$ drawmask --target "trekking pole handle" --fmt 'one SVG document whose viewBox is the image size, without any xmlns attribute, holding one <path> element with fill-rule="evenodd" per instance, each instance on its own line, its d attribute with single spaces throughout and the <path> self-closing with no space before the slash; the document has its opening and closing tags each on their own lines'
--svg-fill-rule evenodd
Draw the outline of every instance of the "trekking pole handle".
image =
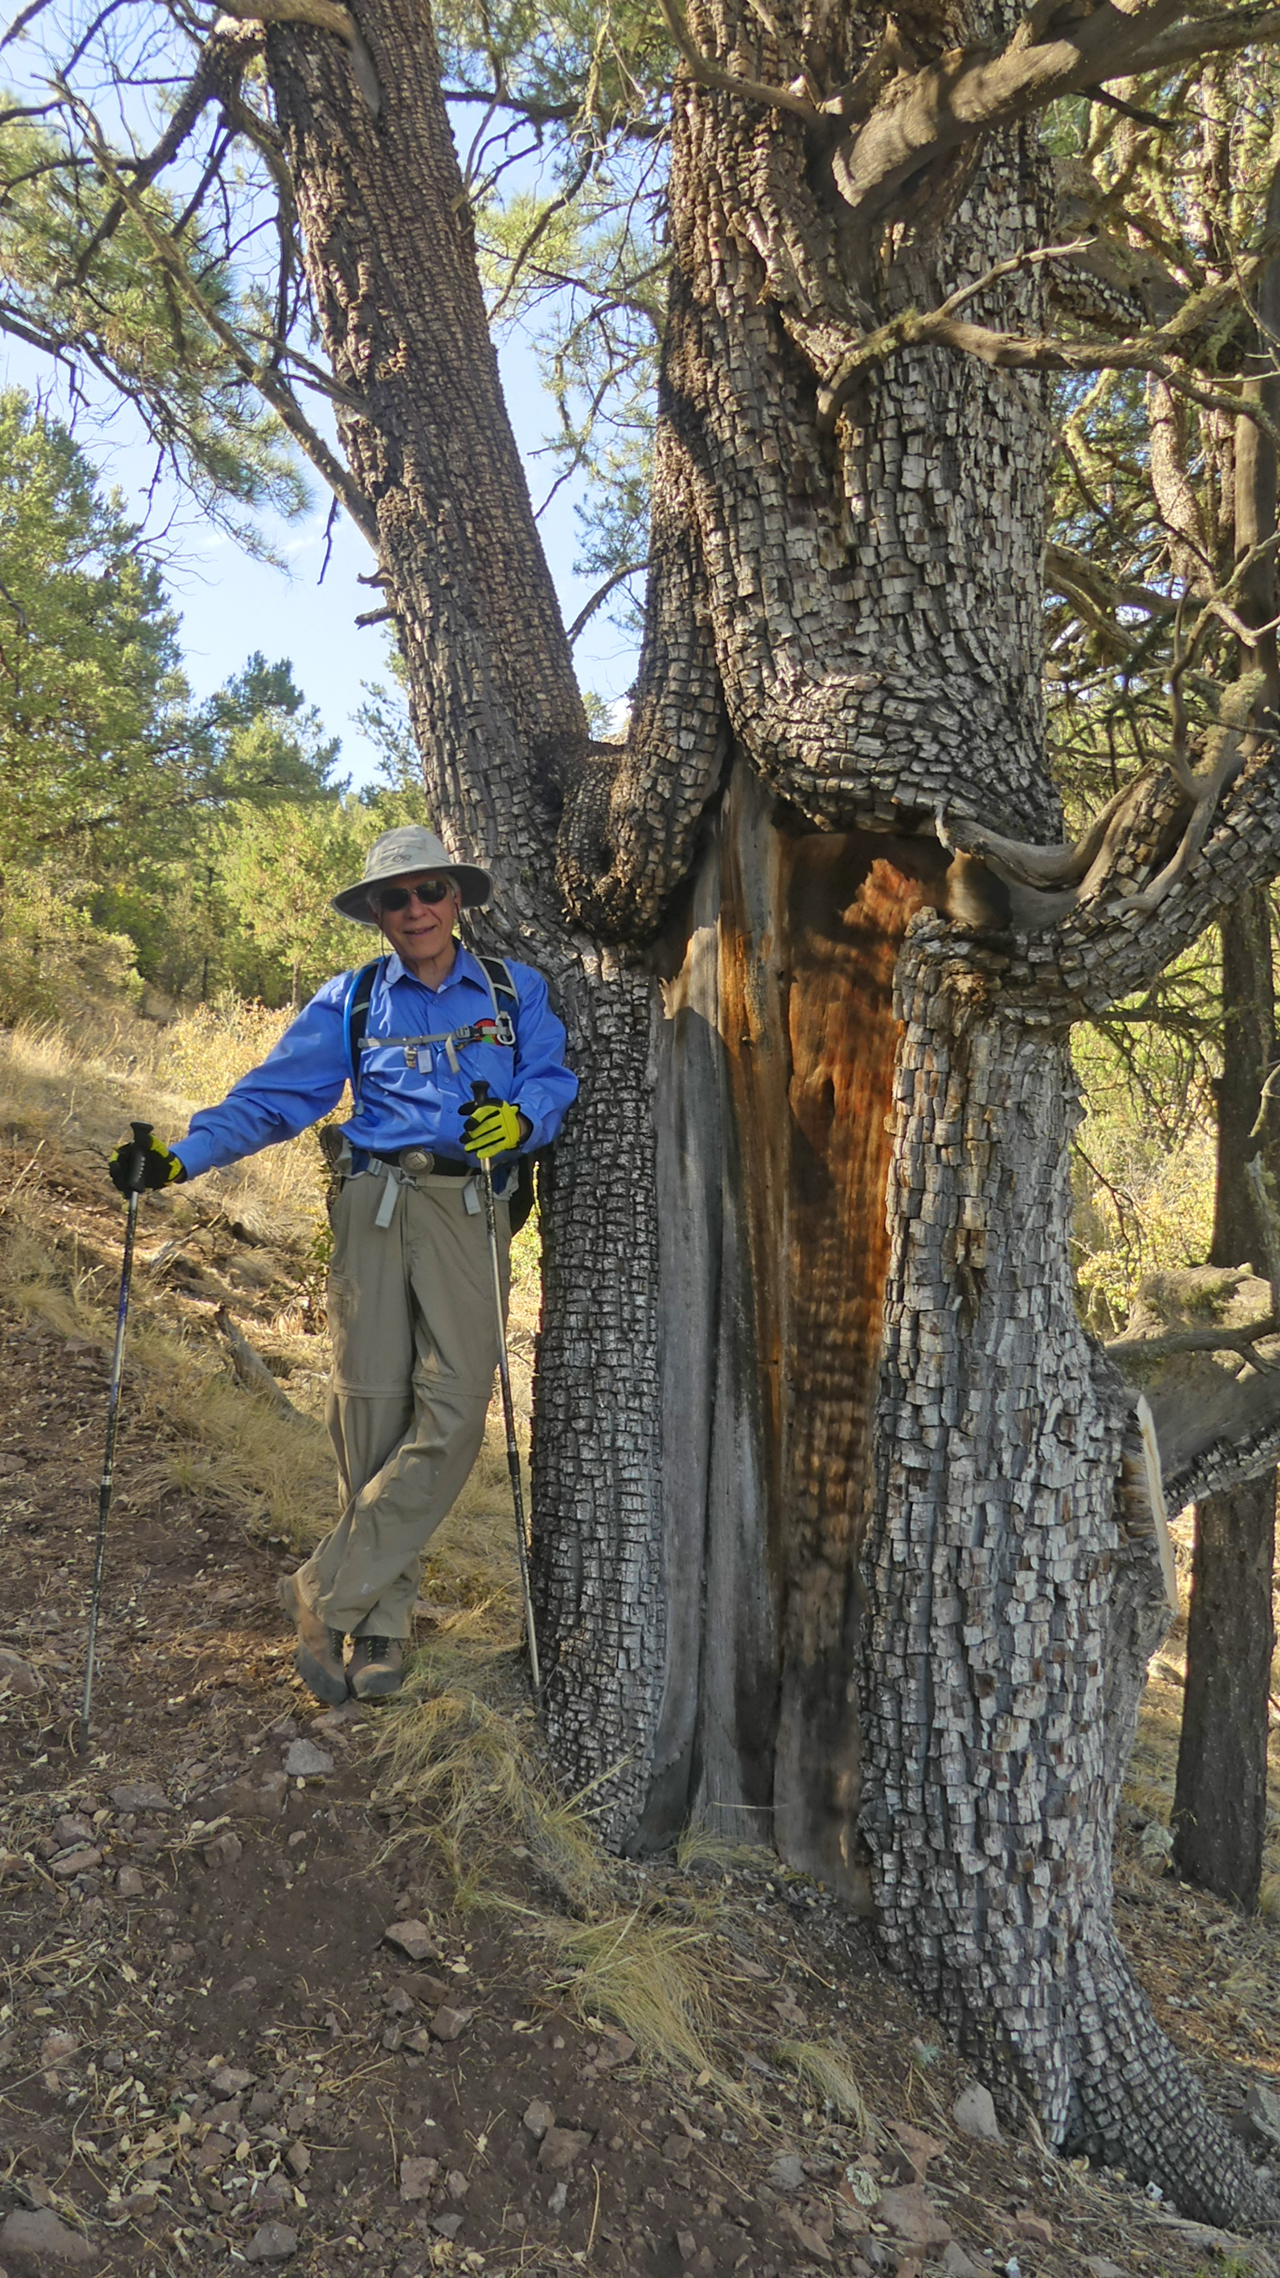
<svg viewBox="0 0 1280 2278">
<path fill-rule="evenodd" d="M 146 1122 L 132 1121 L 131 1126 L 135 1151 L 133 1167 L 130 1178 L 130 1188 L 133 1193 L 141 1192 L 143 1186 L 146 1156 L 153 1136 L 153 1126 Z"/>
</svg>

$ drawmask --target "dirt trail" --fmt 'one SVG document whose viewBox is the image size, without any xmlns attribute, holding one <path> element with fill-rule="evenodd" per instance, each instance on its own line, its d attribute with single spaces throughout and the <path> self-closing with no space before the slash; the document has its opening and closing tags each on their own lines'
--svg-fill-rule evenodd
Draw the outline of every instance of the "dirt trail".
<svg viewBox="0 0 1280 2278">
<path fill-rule="evenodd" d="M 155 2278 L 254 2264 L 321 2278 L 425 2278 L 430 2271 L 613 2272 L 641 2278 L 997 2272 L 1051 2278 L 1089 2270 L 1191 2278 L 1216 2245 L 1123 2183 L 1044 2157 L 1032 2139 L 983 2144 L 954 2123 L 966 2071 L 878 1965 L 870 1936 L 819 1888 L 757 1854 L 692 1852 L 682 1865 L 610 1868 L 618 1940 L 636 1915 L 686 1941 L 713 1995 L 702 2071 L 654 2053 L 632 2017 L 592 2008 L 570 1966 L 551 1962 L 537 1926 L 575 1927 L 522 1844 L 470 1890 L 432 1837 L 432 1805 L 381 1795 L 378 1744 L 404 1708 L 325 1715 L 296 1682 L 274 1586 L 291 1555 L 261 1538 L 262 1518 L 199 1489 L 154 1385 L 155 1353 L 129 1378 L 108 1557 L 92 1749 L 74 1755 L 107 1370 L 100 1334 L 68 1337 L 35 1302 L 0 1311 L 0 1746 L 5 1778 L 0 2076 L 0 2278 L 124 2272 Z M 1213 1902 L 1183 1897 L 1137 1856 L 1137 1834 L 1120 1870 L 1121 1920 L 1140 1923 L 1140 1960 L 1167 2024 L 1207 2063 L 1212 2093 L 1229 2103 L 1275 2075 L 1274 1931 L 1238 1924 Z M 56 1158 L 39 1166 L 43 1233 L 73 1278 L 85 1256 L 118 1258 L 119 1212 Z M 210 1309 L 229 1290 L 248 1329 L 272 1316 L 271 1263 L 249 1246 L 190 1277 L 188 1303 Z M 1252 1954 L 1249 1994 L 1213 2011 L 1205 1972 Z M 839 2049 L 867 2111 L 821 2073 Z"/>
</svg>

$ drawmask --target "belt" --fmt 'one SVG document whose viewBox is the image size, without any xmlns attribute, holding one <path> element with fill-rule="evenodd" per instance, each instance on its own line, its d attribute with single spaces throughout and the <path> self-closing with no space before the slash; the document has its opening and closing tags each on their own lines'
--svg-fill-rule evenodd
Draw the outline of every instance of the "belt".
<svg viewBox="0 0 1280 2278">
<path fill-rule="evenodd" d="M 421 1174 L 463 1180 L 474 1176 L 476 1166 L 468 1162 L 436 1155 L 420 1147 L 411 1147 L 374 1153 L 359 1147 L 351 1147 L 351 1175 L 362 1175 L 371 1170 L 402 1168 Z"/>
</svg>

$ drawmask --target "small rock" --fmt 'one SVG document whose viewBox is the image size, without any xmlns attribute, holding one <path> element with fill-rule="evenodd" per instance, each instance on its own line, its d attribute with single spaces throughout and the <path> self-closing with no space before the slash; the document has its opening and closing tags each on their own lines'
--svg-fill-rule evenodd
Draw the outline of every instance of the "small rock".
<svg viewBox="0 0 1280 2278">
<path fill-rule="evenodd" d="M 346 1746 L 349 1736 L 349 1726 L 367 1720 L 368 1711 L 361 1702 L 353 1698 L 313 1720 L 311 1729 Z"/>
<path fill-rule="evenodd" d="M 334 1757 L 307 1739 L 298 1739 L 290 1745 L 284 1757 L 284 1772 L 291 1777 L 316 1777 L 330 1774 L 334 1768 Z"/>
<path fill-rule="evenodd" d="M 431 2220 L 431 2227 L 444 2238 L 451 2240 L 455 2239 L 463 2221 L 462 2215 L 457 2213 L 447 2213 L 434 2216 Z"/>
<path fill-rule="evenodd" d="M 119 1869 L 116 1878 L 115 1886 L 117 1894 L 123 1898 L 129 1899 L 141 1897 L 144 1893 L 145 1886 L 142 1874 L 136 1867 L 126 1865 Z"/>
<path fill-rule="evenodd" d="M 210 2133 L 199 2148 L 195 2163 L 198 2170 L 207 2171 L 217 2171 L 230 2157 L 234 2148 L 230 2140 L 215 2131 Z"/>
<path fill-rule="evenodd" d="M 888 2181 L 923 2182 L 929 2161 L 943 2154 L 946 2148 L 942 2142 L 905 2122 L 893 2121 L 887 2123 L 888 2131 L 898 2147 L 897 2154 L 891 2154 L 885 2171 Z M 889 2164 L 894 2166 L 895 2172 L 890 2175 Z"/>
<path fill-rule="evenodd" d="M 987 2088 L 980 2083 L 974 2082 L 968 2085 L 957 2098 L 953 2106 L 952 2117 L 958 2129 L 963 2133 L 977 2140 L 998 2144 L 1002 2139 L 993 2099 Z"/>
<path fill-rule="evenodd" d="M 677 2230 L 675 2234 L 675 2243 L 682 2262 L 691 2263 L 696 2259 L 698 2251 L 697 2241 L 692 2233 L 685 2230 Z"/>
<path fill-rule="evenodd" d="M 1053 2228 L 1049 2220 L 1036 2214 L 1030 2207 L 1023 2206 L 1013 2210 L 1010 2219 L 1010 2226 L 1018 2237 L 1047 2247 L 1053 2243 Z"/>
<path fill-rule="evenodd" d="M 555 2173 L 568 2173 L 582 2153 L 588 2149 L 594 2139 L 591 2132 L 553 2126 L 548 2128 L 541 2141 L 537 2161 L 538 2169 Z"/>
<path fill-rule="evenodd" d="M 792 2209 L 788 2207 L 781 2210 L 782 2217 L 808 2255 L 819 2262 L 830 2262 L 832 2258 L 831 2250 L 818 2230 L 806 2222 Z"/>
<path fill-rule="evenodd" d="M 438 1942 L 419 1919 L 391 1923 L 383 1933 L 383 1942 L 392 1945 L 415 1964 L 438 1957 Z"/>
<path fill-rule="evenodd" d="M 951 2238 L 951 2227 L 919 2184 L 885 2188 L 882 2193 L 878 2210 L 878 2219 L 884 2222 L 895 2237 L 914 2249 L 925 2251 L 945 2245 Z"/>
<path fill-rule="evenodd" d="M 1259 2135 L 1269 2143 L 1280 2147 L 1280 2093 L 1257 2083 L 1250 2091 L 1244 2106 L 1245 2113 Z"/>
<path fill-rule="evenodd" d="M 96 1848 L 81 1846 L 65 1852 L 50 1862 L 50 1872 L 59 1879 L 69 1880 L 81 1874 L 91 1872 L 102 1865 L 102 1852 Z"/>
<path fill-rule="evenodd" d="M 405 2202 L 415 2202 L 427 2199 L 438 2173 L 439 2161 L 432 2157 L 407 2157 L 402 2159 L 400 2170 L 400 2199 Z"/>
<path fill-rule="evenodd" d="M 298 2235 L 282 2222 L 271 2220 L 260 2227 L 243 2251 L 246 2261 L 260 2263 L 283 2262 L 297 2253 Z"/>
<path fill-rule="evenodd" d="M 793 2190 L 801 2187 L 805 2180 L 804 2170 L 800 2159 L 796 2154 L 784 2153 L 775 2158 L 768 2171 L 768 2181 L 773 2188 L 779 2190 Z"/>
<path fill-rule="evenodd" d="M 447 2043 L 455 2041 L 470 2022 L 475 2013 L 472 2007 L 456 2007 L 443 2003 L 430 2021 L 430 2032 L 436 2040 Z"/>
<path fill-rule="evenodd" d="M 533 2099 L 522 2114 L 522 2123 L 537 2140 L 541 2141 L 555 2122 L 555 2114 L 553 2108 L 539 2099 Z"/>
<path fill-rule="evenodd" d="M 635 2054 L 635 2042 L 616 2029 L 605 2027 L 603 2031 L 601 2045 L 594 2061 L 597 2070 L 605 2070 L 630 2062 Z"/>
<path fill-rule="evenodd" d="M 22 2210 L 11 2213 L 0 2227 L 0 2250 L 16 2278 L 54 2278 L 54 2273 L 84 2268 L 99 2263 L 99 2255 L 83 2235 L 67 2227 L 49 2208 L 31 2212 Z"/>
<path fill-rule="evenodd" d="M 7 1690 L 16 1696 L 33 1696 L 41 1690 L 40 1680 L 27 1662 L 11 1650 L 0 1650 L 0 1690 Z"/>
<path fill-rule="evenodd" d="M 547 2213 L 558 2217 L 564 2213 L 567 2203 L 567 2184 L 562 2181 L 554 2187 L 548 2197 L 547 2204 Z"/>
<path fill-rule="evenodd" d="M 460 2170 L 452 2170 L 447 2174 L 445 2187 L 450 2198 L 459 2201 L 466 2199 L 470 2187 L 468 2177 Z"/>
<path fill-rule="evenodd" d="M 219 2096 L 226 2098 L 235 2097 L 254 2086 L 255 2078 L 249 2071 L 229 2066 L 223 2066 L 213 2074 L 210 2085 Z"/>
<path fill-rule="evenodd" d="M 57 2029 L 47 2032 L 41 2043 L 40 2062 L 42 2069 L 52 2069 L 65 2062 L 75 2055 L 79 2045 L 75 2035 L 65 2030 Z"/>
<path fill-rule="evenodd" d="M 243 1846 L 239 1838 L 230 1830 L 224 1830 L 204 1850 L 203 1855 L 207 1864 L 214 1869 L 226 1869 L 236 1864 L 243 1854 Z"/>
<path fill-rule="evenodd" d="M 127 1783 L 110 1790 L 111 1800 L 118 1812 L 170 1812 L 175 1808 L 156 1782 Z"/>
<path fill-rule="evenodd" d="M 311 2162 L 311 2154 L 306 2145 L 298 2141 L 289 2146 L 285 2154 L 285 2163 L 295 2178 L 302 2178 L 309 2170 Z"/>
<path fill-rule="evenodd" d="M 77 1814 L 64 1814 L 54 1821 L 52 1832 L 58 1849 L 80 1844 L 92 1844 L 94 1837 L 93 1823 Z"/>
<path fill-rule="evenodd" d="M 989 2278 L 989 2272 L 973 2261 L 957 2241 L 952 2240 L 945 2248 L 939 2264 L 940 2278 Z M 1107 2266 L 1114 2278 L 1123 2278 L 1123 2274 Z"/>
<path fill-rule="evenodd" d="M 1095 2257 L 1085 2257 L 1083 2267 L 1091 2274 L 1091 2278 L 1126 2278 L 1122 2268 L 1106 2257 Z"/>
</svg>

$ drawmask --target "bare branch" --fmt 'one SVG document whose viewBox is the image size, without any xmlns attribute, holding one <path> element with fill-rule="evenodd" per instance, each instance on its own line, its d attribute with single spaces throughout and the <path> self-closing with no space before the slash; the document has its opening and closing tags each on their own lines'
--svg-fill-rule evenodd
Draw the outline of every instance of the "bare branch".
<svg viewBox="0 0 1280 2278">
<path fill-rule="evenodd" d="M 378 547 L 377 525 L 367 501 L 344 466 L 304 416 L 291 390 L 269 365 L 251 355 L 241 337 L 208 302 L 190 272 L 178 246 L 156 226 L 143 198 L 124 180 L 89 107 L 64 89 L 67 100 L 75 104 L 104 177 L 128 210 L 174 288 L 219 341 L 244 379 L 258 389 L 350 515 L 375 552 Z"/>
<path fill-rule="evenodd" d="M 612 573 L 594 592 L 568 628 L 566 636 L 571 647 L 596 611 L 616 588 L 628 578 L 647 569 L 649 565 L 647 561 L 627 562 Z"/>
<path fill-rule="evenodd" d="M 838 193 L 865 222 L 885 214 L 902 184 L 926 165 L 942 160 L 976 137 L 1040 112 L 1060 97 L 1096 89 L 1107 82 L 1167 69 L 1197 56 L 1234 51 L 1280 39 L 1280 9 L 1257 4 L 1200 16 L 1187 15 L 1179 0 L 1162 0 L 1130 12 L 1105 1 L 1049 40 L 1039 38 L 1044 7 L 1026 18 L 1004 50 L 957 49 L 904 81 L 834 152 L 831 168 Z M 847 119 L 853 115 L 853 88 L 845 88 L 826 101 L 823 111 Z"/>
<path fill-rule="evenodd" d="M 350 10 L 337 0 L 222 0 L 227 14 L 235 18 L 264 24 L 283 23 L 311 25 L 341 39 L 349 50 L 354 75 L 363 98 L 373 116 L 378 116 L 382 107 L 382 93 L 371 55 Z"/>
<path fill-rule="evenodd" d="M 822 114 L 804 90 L 771 86 L 724 70 L 702 51 L 693 40 L 678 0 L 659 0 L 660 11 L 669 33 L 692 77 L 700 84 L 734 95 L 747 102 L 784 111 L 802 118 L 810 127 L 819 128 L 823 123 Z"/>
</svg>

